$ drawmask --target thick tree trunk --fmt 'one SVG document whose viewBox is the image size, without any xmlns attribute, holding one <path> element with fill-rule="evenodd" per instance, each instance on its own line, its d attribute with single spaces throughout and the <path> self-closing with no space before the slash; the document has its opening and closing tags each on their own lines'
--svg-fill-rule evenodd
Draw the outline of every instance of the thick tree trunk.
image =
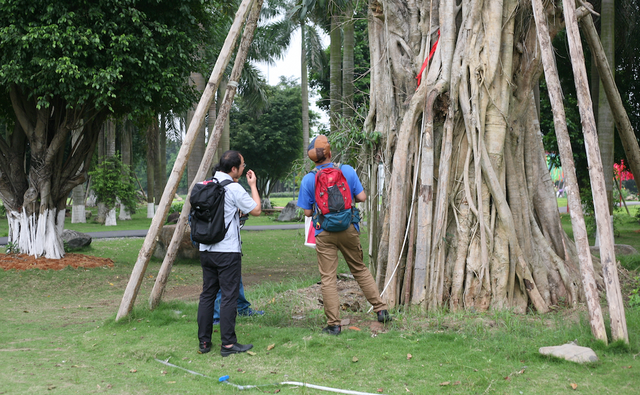
<svg viewBox="0 0 640 395">
<path fill-rule="evenodd" d="M 482 2 L 464 0 L 459 4 L 444 0 L 429 2 L 380 1 L 370 0 L 371 105 L 364 128 L 383 134 L 381 159 L 386 171 L 381 230 L 375 263 L 378 284 L 384 284 L 384 296 L 390 307 L 401 302 L 421 305 L 426 309 L 438 309 L 447 306 L 453 310 L 510 309 L 525 313 L 529 307 L 545 313 L 550 306 L 564 303 L 571 305 L 586 300 L 581 286 L 578 253 L 561 228 L 552 184 L 543 160 L 544 155 L 533 95 L 541 70 L 535 24 L 530 5 L 513 0 Z M 561 27 L 562 18 L 553 18 L 550 33 L 552 38 Z M 415 81 L 424 63 L 426 68 L 418 88 Z M 560 12 L 550 2 L 544 12 L 550 14 Z M 414 204 L 418 212 L 415 220 L 410 213 Z M 416 230 L 412 231 L 411 221 L 416 221 Z M 432 60 L 425 61 L 433 50 Z"/>
<path fill-rule="evenodd" d="M 62 98 L 49 98 L 51 106 L 38 108 L 30 93 L 21 91 L 17 86 L 11 86 L 9 94 L 16 122 L 0 138 L 0 196 L 6 209 L 9 226 L 9 241 L 23 253 L 57 259 L 65 255 L 60 234 L 64 227 L 64 216 L 67 199 L 73 188 L 84 183 L 87 178 L 87 170 L 98 141 L 99 131 L 105 117 L 103 112 L 90 111 L 86 113 L 70 108 Z M 83 135 L 72 138 L 72 130 L 81 130 Z M 25 149 L 28 141 L 29 152 Z"/>
<path fill-rule="evenodd" d="M 122 123 L 121 140 L 121 159 L 123 164 L 127 166 L 127 172 L 131 172 L 132 158 L 132 128 L 133 126 L 130 121 L 124 119 Z M 131 215 L 126 208 L 122 203 L 120 203 L 118 220 L 131 220 Z"/>
<path fill-rule="evenodd" d="M 607 95 L 598 94 L 598 106 L 597 127 L 598 139 L 605 177 L 606 192 L 609 206 L 610 214 L 613 214 L 614 203 L 613 199 L 614 159 L 614 130 L 615 124 L 609 101 L 608 102 Z M 600 24 L 601 28 L 600 33 L 600 40 L 606 56 L 608 64 L 612 66 L 611 71 L 615 71 L 615 4 L 614 0 L 601 0 Z M 602 81 L 598 88 L 599 92 L 603 92 L 604 90 Z"/>
<path fill-rule="evenodd" d="M 81 184 L 72 189 L 72 208 L 71 223 L 86 223 L 85 202 L 85 191 L 84 184 Z M 72 132 L 72 143 L 73 145 L 77 144 L 81 136 L 81 129 L 77 129 Z"/>
</svg>

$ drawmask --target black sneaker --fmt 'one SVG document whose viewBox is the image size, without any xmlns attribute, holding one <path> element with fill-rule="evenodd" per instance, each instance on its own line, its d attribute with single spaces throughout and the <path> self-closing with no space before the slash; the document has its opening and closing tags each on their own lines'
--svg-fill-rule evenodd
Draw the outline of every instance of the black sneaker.
<svg viewBox="0 0 640 395">
<path fill-rule="evenodd" d="M 221 346 L 221 353 L 222 357 L 226 357 L 232 354 L 235 354 L 245 352 L 253 348 L 253 344 L 249 344 L 243 345 L 239 343 L 237 343 L 232 345 L 232 346 L 228 348 L 223 346 Z"/>
<path fill-rule="evenodd" d="M 334 335 L 339 335 L 341 332 L 341 327 L 340 325 L 336 325 L 334 326 L 328 325 L 328 326 L 322 329 L 322 332 L 327 334 Z"/>
<path fill-rule="evenodd" d="M 377 318 L 378 322 L 385 323 L 392 321 L 392 317 L 389 314 L 387 310 L 381 310 L 377 312 Z"/>
<path fill-rule="evenodd" d="M 200 342 L 199 345 L 199 349 L 198 353 L 200 354 L 204 354 L 210 352 L 211 350 L 211 342 Z"/>
</svg>

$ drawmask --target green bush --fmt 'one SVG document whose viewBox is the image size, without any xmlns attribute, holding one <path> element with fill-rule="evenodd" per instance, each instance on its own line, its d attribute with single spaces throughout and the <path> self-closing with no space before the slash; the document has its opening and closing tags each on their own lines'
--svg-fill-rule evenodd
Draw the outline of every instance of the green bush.
<svg viewBox="0 0 640 395">
<path fill-rule="evenodd" d="M 182 210 L 184 205 L 184 202 L 173 202 L 169 210 L 169 214 L 176 212 L 181 213 Z"/>
<path fill-rule="evenodd" d="M 92 177 L 92 189 L 95 191 L 98 201 L 104 203 L 108 210 L 115 207 L 117 200 L 121 202 L 131 214 L 136 213 L 137 198 L 137 194 L 134 182 L 129 166 L 122 163 L 118 154 L 114 156 L 106 158 L 98 165 L 94 171 L 88 172 Z"/>
</svg>

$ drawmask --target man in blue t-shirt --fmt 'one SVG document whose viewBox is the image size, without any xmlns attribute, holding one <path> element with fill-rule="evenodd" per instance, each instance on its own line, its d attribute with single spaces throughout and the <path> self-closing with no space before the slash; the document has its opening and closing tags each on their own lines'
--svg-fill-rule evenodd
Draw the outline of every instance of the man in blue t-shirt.
<svg viewBox="0 0 640 395">
<path fill-rule="evenodd" d="M 328 326 L 323 328 L 323 332 L 334 335 L 340 334 L 341 330 L 339 314 L 339 302 L 337 288 L 338 249 L 343 255 L 351 272 L 362 290 L 366 298 L 373 307 L 379 322 L 390 322 L 391 318 L 388 313 L 386 304 L 382 301 L 378 288 L 370 272 L 363 262 L 363 252 L 359 237 L 359 227 L 357 223 L 353 223 L 348 229 L 338 232 L 332 232 L 321 229 L 315 229 L 317 258 L 321 279 L 321 285 L 325 314 L 327 318 Z M 328 167 L 333 167 L 330 145 L 326 136 L 320 135 L 313 139 L 308 148 L 308 156 L 315 164 L 318 171 Z M 303 209 L 306 216 L 312 217 L 315 206 L 315 173 L 306 174 L 301 183 L 297 205 Z M 341 170 L 350 188 L 353 202 L 363 202 L 367 199 L 361 183 L 355 171 L 351 166 L 343 165 Z"/>
</svg>

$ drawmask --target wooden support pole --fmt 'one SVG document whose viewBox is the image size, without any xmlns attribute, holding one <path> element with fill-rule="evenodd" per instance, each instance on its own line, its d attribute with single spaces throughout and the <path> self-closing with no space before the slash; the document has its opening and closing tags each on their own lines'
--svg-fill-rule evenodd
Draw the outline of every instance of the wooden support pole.
<svg viewBox="0 0 640 395">
<path fill-rule="evenodd" d="M 572 65 L 578 100 L 579 110 L 589 166 L 589 172 L 597 226 L 600 237 L 601 248 L 600 248 L 604 279 L 606 287 L 611 323 L 611 331 L 613 340 L 622 340 L 626 343 L 629 343 L 627 329 L 626 320 L 618 276 L 614 247 L 613 230 L 611 224 L 602 163 L 588 82 L 582 46 L 579 33 L 574 0 L 563 0 L 563 8 Z"/>
<path fill-rule="evenodd" d="M 595 279 L 595 275 L 582 208 L 570 139 L 567 126 L 560 82 L 554 58 L 553 50 L 542 0 L 532 0 L 532 6 L 537 29 L 537 34 L 541 52 L 541 57 L 553 113 L 555 129 L 561 161 L 565 174 L 565 181 L 568 188 L 568 206 L 571 217 L 574 236 L 579 258 L 581 276 L 587 302 L 591 331 L 595 338 L 607 343 L 607 337 Z"/>
<path fill-rule="evenodd" d="M 247 21 L 225 94 L 222 106 L 216 119 L 213 132 L 208 143 L 204 156 L 193 182 L 189 188 L 189 195 L 195 183 L 205 179 L 210 168 L 223 130 L 230 111 L 237 88 L 239 79 L 252 41 L 262 5 L 263 0 L 256 0 Z M 190 209 L 190 201 L 188 197 L 184 203 L 180 216 L 178 220 L 170 243 L 149 299 L 149 308 L 154 309 L 160 302 L 163 294 L 185 230 Z"/>
<path fill-rule="evenodd" d="M 640 191 L 640 147 L 631 124 L 627 113 L 625 109 L 612 72 L 592 19 L 591 15 L 587 14 L 580 22 L 589 46 L 592 50 L 600 78 L 607 97 L 624 150 L 627 157 L 630 170 L 634 177 L 636 185 Z"/>
<path fill-rule="evenodd" d="M 166 217 L 177 188 L 193 146 L 194 139 L 203 122 L 207 111 L 211 104 L 215 92 L 225 69 L 231 58 L 232 53 L 253 0 L 243 0 L 236 14 L 235 18 L 202 96 L 197 106 L 193 117 L 162 196 L 158 209 L 153 218 L 151 225 L 139 254 L 124 294 L 116 317 L 116 321 L 128 315 L 132 309 L 149 261 L 156 244 L 158 234 Z"/>
</svg>

